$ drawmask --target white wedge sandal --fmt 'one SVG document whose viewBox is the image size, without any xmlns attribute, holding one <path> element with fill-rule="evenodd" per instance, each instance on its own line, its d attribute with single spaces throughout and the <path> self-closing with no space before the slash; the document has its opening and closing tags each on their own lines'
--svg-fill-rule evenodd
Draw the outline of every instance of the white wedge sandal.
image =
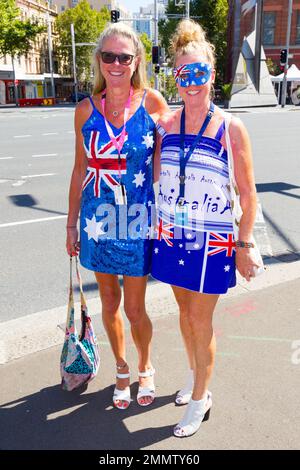
<svg viewBox="0 0 300 470">
<path fill-rule="evenodd" d="M 117 387 L 114 388 L 113 399 L 113 406 L 121 410 L 124 410 L 128 408 L 132 400 L 131 397 L 130 386 L 127 386 L 125 389 L 121 390 L 117 389 Z M 117 372 L 116 377 L 120 379 L 123 379 L 130 378 L 130 373 L 124 373 L 124 374 Z M 127 363 L 122 366 L 118 366 L 117 364 L 117 370 L 121 370 L 126 367 Z M 120 405 L 120 401 L 125 402 L 129 403 L 128 404 L 127 406 Z"/>
<path fill-rule="evenodd" d="M 155 388 L 154 384 L 150 387 L 143 387 L 139 386 L 138 391 L 137 397 L 137 401 L 140 406 L 148 406 L 153 403 L 153 402 L 155 398 Z M 144 372 L 139 372 L 138 375 L 139 377 L 144 378 L 149 377 L 153 377 L 155 373 L 155 369 L 151 368 Z M 140 403 L 139 400 L 145 397 L 149 397 L 153 400 L 149 403 Z"/>
</svg>

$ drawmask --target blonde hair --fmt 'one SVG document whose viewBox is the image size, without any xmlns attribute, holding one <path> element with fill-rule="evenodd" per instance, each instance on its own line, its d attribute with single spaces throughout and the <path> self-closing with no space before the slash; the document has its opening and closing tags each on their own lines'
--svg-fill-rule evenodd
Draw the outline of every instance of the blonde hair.
<svg viewBox="0 0 300 470">
<path fill-rule="evenodd" d="M 190 19 L 185 19 L 180 21 L 171 40 L 170 52 L 174 59 L 174 64 L 179 56 L 188 54 L 197 53 L 205 56 L 214 69 L 215 65 L 215 47 L 206 38 L 206 34 L 201 25 Z"/>
<path fill-rule="evenodd" d="M 119 23 L 109 24 L 104 30 L 100 36 L 94 53 L 94 81 L 93 94 L 99 93 L 105 89 L 106 83 L 101 71 L 99 60 L 104 41 L 113 36 L 122 36 L 132 41 L 135 49 L 135 54 L 140 60 L 134 73 L 131 79 L 132 86 L 136 89 L 142 89 L 147 87 L 145 49 L 138 35 L 134 32 L 132 28 L 121 22 Z"/>
</svg>

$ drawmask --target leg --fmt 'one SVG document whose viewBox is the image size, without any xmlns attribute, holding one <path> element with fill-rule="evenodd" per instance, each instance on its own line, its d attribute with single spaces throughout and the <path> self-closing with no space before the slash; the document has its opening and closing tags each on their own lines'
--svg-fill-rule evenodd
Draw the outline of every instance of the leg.
<svg viewBox="0 0 300 470">
<path fill-rule="evenodd" d="M 97 281 L 102 305 L 102 316 L 103 324 L 107 333 L 116 362 L 117 366 L 121 366 L 120 372 L 124 374 L 128 373 L 129 369 L 126 360 L 125 343 L 124 324 L 120 309 L 121 295 L 121 291 L 117 275 L 106 274 L 95 272 L 95 276 Z M 122 390 L 129 386 L 129 379 L 117 379 L 116 386 L 117 389 Z M 117 405 L 127 409 L 129 402 L 126 401 L 120 401 Z"/>
<path fill-rule="evenodd" d="M 189 368 L 186 378 L 185 386 L 181 389 L 180 389 L 175 398 L 175 405 L 186 405 L 190 400 L 192 394 L 194 383 L 195 357 L 194 357 L 192 343 L 192 334 L 189 321 L 188 314 L 189 296 L 189 292 L 185 289 L 174 286 L 172 286 L 173 292 L 177 302 L 179 309 L 180 314 L 179 319 L 181 332 L 187 355 L 188 356 Z"/>
<path fill-rule="evenodd" d="M 194 434 L 199 428 L 203 420 L 208 419 L 207 414 L 211 406 L 211 395 L 208 391 L 208 384 L 211 377 L 214 363 L 216 346 L 212 323 L 212 317 L 219 295 L 210 295 L 206 294 L 190 293 L 188 305 L 188 318 L 191 330 L 191 340 L 193 355 L 195 359 L 195 382 L 192 397 L 183 418 L 173 431 L 176 437 L 185 437 Z"/>
<path fill-rule="evenodd" d="M 180 314 L 180 327 L 185 347 L 188 358 L 190 369 L 195 369 L 195 360 L 193 354 L 190 323 L 188 317 L 189 291 L 180 287 L 172 286 L 173 292 L 179 308 Z"/>
<path fill-rule="evenodd" d="M 145 303 L 145 294 L 146 290 L 147 276 L 141 277 L 124 276 L 124 307 L 126 315 L 130 322 L 132 336 L 138 352 L 138 367 L 140 372 L 142 372 L 153 369 L 150 358 L 150 347 L 152 336 L 152 324 L 146 312 Z M 139 382 L 141 387 L 146 387 L 153 386 L 153 380 L 149 377 L 140 377 Z M 139 400 L 140 404 L 145 405 L 150 404 L 153 400 L 150 395 Z"/>
</svg>

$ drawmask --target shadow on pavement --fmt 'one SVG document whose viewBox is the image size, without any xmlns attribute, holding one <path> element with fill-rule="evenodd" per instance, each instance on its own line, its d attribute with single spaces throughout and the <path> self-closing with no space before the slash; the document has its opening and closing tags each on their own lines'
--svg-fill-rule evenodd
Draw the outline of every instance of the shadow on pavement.
<svg viewBox="0 0 300 470">
<path fill-rule="evenodd" d="M 158 397 L 150 407 L 139 407 L 134 401 L 126 411 L 114 409 L 111 404 L 113 385 L 94 393 L 83 393 L 83 391 L 68 392 L 62 391 L 60 384 L 42 389 L 38 392 L 8 403 L 3 404 L 0 408 L 0 448 L 8 450 L 60 450 L 64 449 L 131 450 L 140 449 L 168 438 L 172 435 L 173 425 L 154 428 L 146 428 L 132 432 L 128 430 L 124 421 L 142 413 L 146 414 L 150 411 L 168 404 L 174 399 L 173 395 L 169 396 Z M 136 392 L 137 382 L 130 387 Z"/>
</svg>

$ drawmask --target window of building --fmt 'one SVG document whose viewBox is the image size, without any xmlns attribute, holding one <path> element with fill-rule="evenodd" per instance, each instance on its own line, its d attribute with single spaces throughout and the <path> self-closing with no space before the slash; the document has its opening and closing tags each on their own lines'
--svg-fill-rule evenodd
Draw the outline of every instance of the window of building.
<svg viewBox="0 0 300 470">
<path fill-rule="evenodd" d="M 298 9 L 297 15 L 296 32 L 296 44 L 300 44 L 300 12 Z"/>
<path fill-rule="evenodd" d="M 264 12 L 263 19 L 263 44 L 266 45 L 274 45 L 275 43 L 275 37 L 276 17 L 276 13 L 274 12 Z"/>
<path fill-rule="evenodd" d="M 65 6 L 61 6 L 61 10 L 62 12 L 65 11 Z"/>
</svg>

